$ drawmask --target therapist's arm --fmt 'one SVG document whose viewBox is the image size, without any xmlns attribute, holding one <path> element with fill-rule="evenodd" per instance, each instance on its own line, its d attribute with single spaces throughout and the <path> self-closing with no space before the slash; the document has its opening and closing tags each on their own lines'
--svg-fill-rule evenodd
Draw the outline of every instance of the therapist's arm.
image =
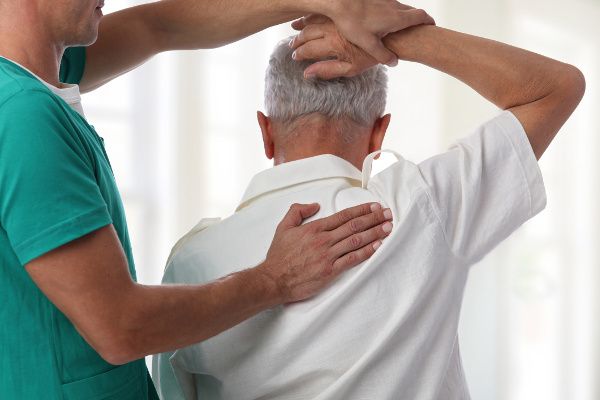
<svg viewBox="0 0 600 400">
<path fill-rule="evenodd" d="M 87 49 L 87 62 L 81 85 L 82 91 L 87 92 L 134 68 L 158 53 L 170 50 L 212 48 L 230 43 L 269 27 L 314 12 L 326 15 L 335 20 L 349 39 L 366 50 L 381 62 L 396 62 L 396 56 L 381 43 L 381 37 L 409 26 L 434 22 L 423 10 L 415 10 L 402 5 L 394 0 L 163 0 L 126 9 L 106 16 L 100 22 L 98 41 Z"/>
<path fill-rule="evenodd" d="M 219 333 L 268 308 L 309 298 L 331 283 L 339 274 L 370 257 L 390 230 L 389 210 L 382 210 L 379 205 L 366 204 L 352 208 L 326 218 L 301 225 L 302 220 L 317 213 L 318 205 L 294 205 L 279 225 L 266 259 L 261 265 L 235 273 L 203 286 L 147 286 L 133 282 L 128 271 L 127 261 L 115 231 L 111 224 L 36 259 L 26 265 L 26 269 L 39 288 L 70 320 L 92 347 L 107 361 L 113 364 L 122 364 L 148 355 L 170 351 L 199 342 Z"/>
<path fill-rule="evenodd" d="M 585 79 L 581 72 L 574 66 L 531 52 L 502 43 L 434 26 L 418 26 L 391 34 L 384 38 L 384 44 L 402 60 L 420 63 L 444 72 L 462 81 L 503 110 L 510 110 L 519 120 L 523 126 L 535 155 L 539 159 L 555 136 L 582 99 L 585 89 Z M 340 75 L 353 75 L 373 65 L 377 62 L 341 37 L 331 22 L 298 26 L 305 29 L 294 41 L 297 59 L 307 59 L 335 55 L 339 60 L 313 65 L 306 70 L 305 74 L 331 77 L 332 68 Z"/>
</svg>

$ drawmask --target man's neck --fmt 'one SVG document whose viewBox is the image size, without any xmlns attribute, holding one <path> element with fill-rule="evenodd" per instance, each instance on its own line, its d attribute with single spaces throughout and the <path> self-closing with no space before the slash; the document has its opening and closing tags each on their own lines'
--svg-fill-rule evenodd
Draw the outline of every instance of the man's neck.
<svg viewBox="0 0 600 400">
<path fill-rule="evenodd" d="M 48 83 L 55 86 L 59 86 L 59 73 L 60 63 L 64 50 L 64 45 L 53 42 L 48 33 L 44 31 L 43 25 L 33 17 L 34 13 L 21 12 L 17 15 L 0 15 L 0 37 L 4 38 L 0 42 L 0 55 L 23 66 Z"/>
<path fill-rule="evenodd" d="M 367 154 L 363 152 L 357 152 L 356 149 L 344 149 L 339 146 L 317 146 L 313 147 L 301 146 L 294 146 L 289 149 L 276 149 L 274 157 L 274 165 L 278 165 L 284 163 L 317 156 L 327 154 L 335 155 L 353 164 L 357 169 L 362 170 L 363 161 Z"/>
<path fill-rule="evenodd" d="M 325 154 L 331 154 L 341 158 L 352 164 L 361 171 L 363 162 L 369 151 L 369 130 L 346 124 L 337 125 L 327 120 L 323 122 L 318 118 L 301 122 L 294 131 L 276 131 L 273 135 L 274 139 L 274 165 Z M 353 138 L 348 142 L 343 138 Z M 340 133 L 345 129 L 345 134 Z"/>
</svg>

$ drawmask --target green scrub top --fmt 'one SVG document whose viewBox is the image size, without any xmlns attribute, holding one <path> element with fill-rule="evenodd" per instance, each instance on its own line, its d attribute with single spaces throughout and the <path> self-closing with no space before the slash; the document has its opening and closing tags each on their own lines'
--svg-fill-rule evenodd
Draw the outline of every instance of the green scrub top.
<svg viewBox="0 0 600 400">
<path fill-rule="evenodd" d="M 73 325 L 47 298 L 32 281 L 24 267 L 30 261 L 73 240 L 109 224 L 113 224 L 127 258 L 131 275 L 135 279 L 134 264 L 123 207 L 102 139 L 88 122 L 28 72 L 8 60 L 0 58 L 0 398 L 10 400 L 98 400 L 105 399 L 134 400 L 158 398 L 143 359 L 119 367 L 109 364 L 82 338 Z M 67 51 L 61 67 L 61 81 L 79 84 L 85 65 L 85 48 L 74 48 Z"/>
</svg>

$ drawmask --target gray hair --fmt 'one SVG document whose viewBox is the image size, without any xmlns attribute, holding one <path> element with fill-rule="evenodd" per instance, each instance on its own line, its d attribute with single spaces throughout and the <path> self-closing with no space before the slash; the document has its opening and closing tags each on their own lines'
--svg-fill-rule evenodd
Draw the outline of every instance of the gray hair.
<svg viewBox="0 0 600 400">
<path fill-rule="evenodd" d="M 339 78 L 331 80 L 304 79 L 303 74 L 305 69 L 315 61 L 302 61 L 298 62 L 292 59 L 293 50 L 288 46 L 289 38 L 280 42 L 272 53 L 266 73 L 265 82 L 265 107 L 269 118 L 286 123 L 290 123 L 302 116 L 314 113 L 318 113 L 330 119 L 342 120 L 348 118 L 363 126 L 370 126 L 375 120 L 383 115 L 386 106 L 387 84 L 387 76 L 385 67 L 378 65 L 357 76 L 350 78 Z"/>
</svg>

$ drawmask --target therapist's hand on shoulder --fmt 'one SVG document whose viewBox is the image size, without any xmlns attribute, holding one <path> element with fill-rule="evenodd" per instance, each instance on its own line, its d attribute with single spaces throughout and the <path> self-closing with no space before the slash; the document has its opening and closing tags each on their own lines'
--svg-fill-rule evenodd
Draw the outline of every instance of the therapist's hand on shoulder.
<svg viewBox="0 0 600 400">
<path fill-rule="evenodd" d="M 301 225 L 303 220 L 312 216 L 320 209 L 318 204 L 304 205 L 294 204 L 279 225 L 264 264 L 258 267 L 268 281 L 272 282 L 281 299 L 277 303 L 287 303 L 304 300 L 315 295 L 334 280 L 340 273 L 368 259 L 381 244 L 381 240 L 391 232 L 392 226 L 391 220 L 392 216 L 390 209 L 383 209 L 377 202 L 349 208 L 329 217 Z"/>
</svg>

